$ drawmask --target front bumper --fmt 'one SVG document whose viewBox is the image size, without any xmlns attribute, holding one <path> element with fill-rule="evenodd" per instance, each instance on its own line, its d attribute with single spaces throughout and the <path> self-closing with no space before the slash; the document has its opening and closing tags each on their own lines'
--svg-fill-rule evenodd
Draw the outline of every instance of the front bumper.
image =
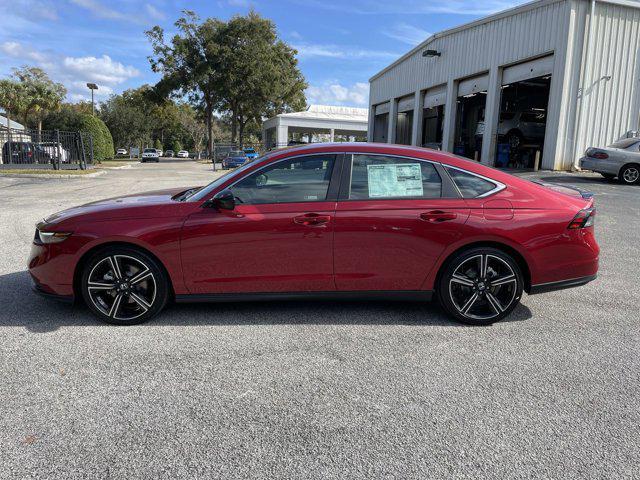
<svg viewBox="0 0 640 480">
<path fill-rule="evenodd" d="M 76 298 L 72 295 L 63 295 L 55 293 L 45 290 L 45 287 L 37 283 L 35 279 L 32 276 L 32 283 L 31 287 L 32 291 L 43 297 L 66 303 L 73 303 Z"/>
</svg>

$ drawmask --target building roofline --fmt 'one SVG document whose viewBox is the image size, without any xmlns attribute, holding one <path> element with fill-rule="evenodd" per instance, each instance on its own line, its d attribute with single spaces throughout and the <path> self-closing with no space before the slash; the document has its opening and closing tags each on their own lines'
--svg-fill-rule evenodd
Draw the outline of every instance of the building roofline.
<svg viewBox="0 0 640 480">
<path fill-rule="evenodd" d="M 533 1 L 505 10 L 501 11 L 461 25 L 435 33 L 374 75 L 369 80 L 370 83 L 405 60 L 437 39 L 465 30 L 497 20 L 532 10 L 551 4 L 561 2 L 567 0 L 533 0 Z M 594 0 L 600 3 L 608 3 L 635 8 L 640 8 L 640 2 L 636 0 Z"/>
</svg>

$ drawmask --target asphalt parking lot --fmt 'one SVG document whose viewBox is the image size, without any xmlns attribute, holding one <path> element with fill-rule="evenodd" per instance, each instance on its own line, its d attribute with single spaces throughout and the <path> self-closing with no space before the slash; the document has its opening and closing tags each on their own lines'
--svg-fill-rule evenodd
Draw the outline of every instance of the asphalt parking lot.
<svg viewBox="0 0 640 480">
<path fill-rule="evenodd" d="M 602 249 L 600 279 L 584 287 L 527 298 L 507 321 L 485 328 L 463 326 L 450 322 L 435 305 L 374 302 L 327 303 L 313 302 L 173 306 L 151 324 L 120 328 L 99 323 L 86 309 L 60 304 L 31 294 L 25 264 L 36 220 L 68 206 L 120 194 L 173 186 L 199 185 L 212 179 L 211 167 L 187 161 L 138 165 L 94 178 L 62 179 L 0 178 L 0 372 L 0 478 L 634 478 L 640 477 L 640 289 L 640 187 L 623 186 L 594 175 L 545 172 L 527 175 L 588 188 L 596 193 L 597 234 Z"/>
</svg>

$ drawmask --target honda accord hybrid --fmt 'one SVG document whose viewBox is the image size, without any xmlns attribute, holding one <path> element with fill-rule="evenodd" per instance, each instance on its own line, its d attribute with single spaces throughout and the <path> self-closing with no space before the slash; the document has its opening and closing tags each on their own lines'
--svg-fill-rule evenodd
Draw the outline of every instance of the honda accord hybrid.
<svg viewBox="0 0 640 480">
<path fill-rule="evenodd" d="M 490 324 L 508 316 L 519 303 L 523 291 L 531 294 L 584 285 L 597 277 L 599 249 L 594 234 L 594 198 L 581 190 L 559 185 L 535 183 L 444 152 L 395 145 L 356 143 L 352 144 L 320 144 L 275 151 L 218 178 L 206 186 L 149 192 L 94 202 L 53 214 L 37 225 L 28 266 L 36 292 L 68 301 L 82 301 L 102 320 L 116 324 L 139 324 L 158 314 L 168 302 L 239 301 L 314 298 L 382 299 L 411 301 L 437 299 L 444 310 L 456 320 L 472 324 Z"/>
</svg>

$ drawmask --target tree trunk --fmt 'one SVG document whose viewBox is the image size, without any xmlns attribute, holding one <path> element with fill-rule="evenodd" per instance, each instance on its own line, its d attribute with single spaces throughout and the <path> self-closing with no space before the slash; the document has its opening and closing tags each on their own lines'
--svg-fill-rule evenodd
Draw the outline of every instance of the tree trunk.
<svg viewBox="0 0 640 480">
<path fill-rule="evenodd" d="M 10 129 L 10 115 L 8 111 L 6 110 L 5 110 L 7 125 L 7 129 Z"/>
<path fill-rule="evenodd" d="M 213 150 L 213 135 L 212 112 L 212 107 L 211 102 L 207 101 L 205 109 L 206 111 L 206 120 L 207 132 L 208 136 L 207 145 L 208 153 L 212 161 L 214 171 L 216 170 L 215 157 Z"/>
<path fill-rule="evenodd" d="M 38 121 L 38 132 L 39 136 L 41 135 L 42 127 L 42 119 L 39 118 Z"/>
<path fill-rule="evenodd" d="M 232 133 L 231 142 L 231 143 L 235 144 L 237 135 L 237 126 L 236 113 L 234 109 L 232 112 L 231 133 Z"/>
<path fill-rule="evenodd" d="M 242 120 L 242 119 L 238 121 L 239 127 L 239 147 L 243 149 L 244 135 L 244 131 L 247 121 L 248 120 Z"/>
</svg>

